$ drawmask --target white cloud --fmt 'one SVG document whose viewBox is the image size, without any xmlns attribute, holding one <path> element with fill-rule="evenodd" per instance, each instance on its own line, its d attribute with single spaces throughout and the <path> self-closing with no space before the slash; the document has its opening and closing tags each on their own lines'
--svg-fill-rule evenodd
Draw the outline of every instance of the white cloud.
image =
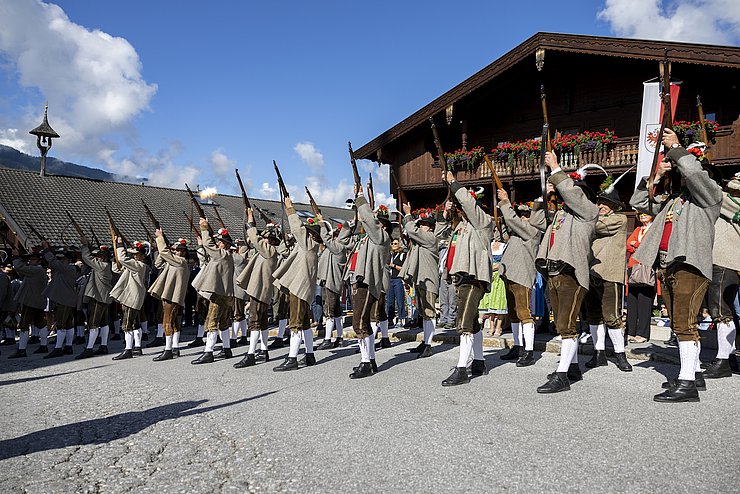
<svg viewBox="0 0 740 494">
<path fill-rule="evenodd" d="M 25 140 L 17 135 L 19 129 L 11 128 L 6 129 L 0 129 L 0 144 L 12 147 L 24 153 L 28 153 L 28 148 Z"/>
<path fill-rule="evenodd" d="M 260 198 L 264 199 L 268 199 L 275 200 L 279 199 L 278 192 L 277 188 L 266 182 L 263 182 L 258 192 Z"/>
<path fill-rule="evenodd" d="M 294 150 L 306 164 L 308 164 L 314 172 L 318 172 L 322 170 L 324 166 L 324 158 L 321 152 L 317 150 L 311 142 L 306 141 L 297 143 L 294 147 Z"/>
<path fill-rule="evenodd" d="M 176 163 L 175 159 L 182 149 L 182 145 L 174 140 L 167 149 L 153 155 L 142 149 L 136 150 L 133 155 L 120 160 L 115 159 L 115 149 L 104 149 L 97 153 L 97 158 L 107 169 L 121 178 L 147 178 L 147 184 L 175 188 L 183 188 L 185 183 L 189 184 L 193 189 L 197 184 L 202 170 L 191 164 Z"/>
<path fill-rule="evenodd" d="M 373 183 L 387 184 L 389 183 L 390 167 L 389 165 L 385 164 L 378 166 L 375 162 L 364 160 L 360 160 L 358 163 L 361 169 L 366 173 L 373 173 Z M 366 177 L 362 179 L 367 180 Z"/>
<path fill-rule="evenodd" d="M 609 23 L 616 36 L 635 38 L 655 39 L 736 46 L 740 43 L 740 2 L 736 0 L 606 0 L 605 7 L 598 14 L 598 18 Z"/>
</svg>

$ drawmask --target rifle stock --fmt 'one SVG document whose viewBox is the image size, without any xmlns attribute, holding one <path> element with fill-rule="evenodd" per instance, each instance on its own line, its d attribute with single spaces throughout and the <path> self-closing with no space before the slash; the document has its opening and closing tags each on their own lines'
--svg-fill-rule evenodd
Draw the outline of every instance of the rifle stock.
<svg viewBox="0 0 740 494">
<path fill-rule="evenodd" d="M 206 219 L 207 219 L 205 212 L 192 191 L 186 183 L 185 186 L 191 198 L 191 200 L 200 217 Z M 213 236 L 213 230 L 209 222 L 208 229 L 209 235 Z"/>
<path fill-rule="evenodd" d="M 162 230 L 161 224 L 154 215 L 142 198 L 142 204 L 144 208 L 148 218 L 153 227 L 157 230 Z M 163 231 L 162 236 L 166 246 L 170 248 L 171 245 L 165 233 Z M 150 238 L 154 238 L 149 235 L 148 231 L 142 222 L 142 226 L 144 227 L 145 231 Z M 156 242 L 156 239 L 152 240 Z"/>
<path fill-rule="evenodd" d="M 141 226 L 150 244 L 154 245 L 156 241 L 154 236 L 151 233 L 143 222 L 139 219 L 140 226 Z"/>
<path fill-rule="evenodd" d="M 85 237 L 84 232 L 83 230 L 77 221 L 73 218 L 69 212 L 70 211 L 65 211 L 66 214 L 69 220 L 79 235 L 81 237 Z"/>
<path fill-rule="evenodd" d="M 696 104 L 701 127 L 701 138 L 705 145 L 705 150 L 704 155 L 709 162 L 711 162 L 711 158 L 709 150 L 709 141 L 708 134 L 706 130 L 706 122 L 700 95 L 696 95 Z"/>
<path fill-rule="evenodd" d="M 278 181 L 278 185 L 280 189 L 281 193 L 283 199 L 290 196 L 284 182 L 277 164 L 275 160 L 273 160 L 273 163 L 274 167 L 277 177 Z"/>
<path fill-rule="evenodd" d="M 122 269 L 122 265 L 117 252 L 118 244 L 115 237 L 121 238 L 122 242 L 124 240 L 120 236 L 118 231 L 115 225 L 112 217 L 106 206 L 105 210 L 108 220 L 109 230 L 111 237 L 115 262 L 118 269 L 120 270 Z"/>
<path fill-rule="evenodd" d="M 250 209 L 251 209 L 251 205 L 249 199 L 247 195 L 242 181 L 240 175 L 237 168 L 235 171 L 239 186 L 241 191 L 243 202 L 244 208 L 245 210 Z"/>
<path fill-rule="evenodd" d="M 95 232 L 91 227 L 91 238 L 92 238 L 95 245 L 97 245 L 98 249 L 103 245 L 100 241 Z M 80 235 L 83 236 L 85 235 Z"/>
<path fill-rule="evenodd" d="M 221 228 L 226 229 L 228 229 L 227 228 L 216 206 L 214 206 L 214 211 L 217 218 L 221 226 Z"/>
<path fill-rule="evenodd" d="M 194 221 L 193 220 L 187 213 L 183 212 L 184 215 L 196 238 L 200 238 L 201 235 L 199 230 L 195 225 Z"/>
<path fill-rule="evenodd" d="M 41 242 L 47 242 L 48 244 L 48 241 L 45 236 L 44 236 L 37 230 L 27 221 L 26 220 L 26 225 L 30 232 L 34 234 Z"/>
<path fill-rule="evenodd" d="M 358 170 L 354 153 L 352 146 L 350 141 L 348 141 L 348 145 L 351 164 L 353 173 L 353 177 L 356 188 L 359 190 L 362 184 L 360 175 Z"/>
<path fill-rule="evenodd" d="M 540 159 L 539 168 L 541 187 L 541 193 L 544 207 L 547 208 L 547 188 L 545 159 L 547 151 L 547 137 L 549 134 L 549 125 L 547 122 L 543 124 L 541 142 Z M 546 223 L 549 225 L 550 219 L 546 209 L 545 215 Z"/>
<path fill-rule="evenodd" d="M 309 199 L 310 204 L 312 208 L 314 215 L 320 215 L 321 211 L 318 205 L 314 199 L 310 191 L 307 186 L 305 186 L 305 190 Z"/>
<path fill-rule="evenodd" d="M 552 146 L 549 128 L 549 116 L 548 111 L 545 90 L 543 83 L 540 88 L 542 93 L 540 94 L 543 116 L 543 120 L 544 124 L 548 126 L 548 129 L 546 133 L 543 130 L 543 142 L 545 143 L 547 152 L 552 152 Z"/>
<path fill-rule="evenodd" d="M 673 119 L 672 112 L 672 104 L 670 90 L 670 85 L 671 65 L 668 56 L 668 51 L 666 48 L 664 60 L 659 64 L 659 72 L 661 83 L 661 95 L 663 110 L 663 116 L 656 140 L 656 146 L 647 186 L 649 198 L 649 205 L 653 204 L 656 186 L 655 182 L 657 167 L 660 161 L 661 155 L 665 156 L 666 150 L 661 153 L 660 151 L 665 128 L 672 128 Z M 661 180 L 660 185 L 667 187 L 670 180 L 667 173 Z"/>
<path fill-rule="evenodd" d="M 372 178 L 372 174 L 370 172 L 369 176 L 368 189 L 368 199 L 371 210 L 375 210 L 375 199 L 373 182 Z"/>
</svg>

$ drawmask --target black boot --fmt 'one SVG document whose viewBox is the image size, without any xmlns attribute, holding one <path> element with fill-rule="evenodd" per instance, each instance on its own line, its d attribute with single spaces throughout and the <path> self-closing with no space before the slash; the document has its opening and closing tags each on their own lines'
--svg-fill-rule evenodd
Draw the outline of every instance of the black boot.
<svg viewBox="0 0 740 494">
<path fill-rule="evenodd" d="M 391 342 L 389 338 L 390 337 L 382 337 L 380 343 L 380 348 L 391 348 L 392 346 Z"/>
<path fill-rule="evenodd" d="M 152 348 L 156 347 L 163 346 L 165 345 L 165 341 L 164 338 L 160 337 L 155 337 L 155 338 L 145 346 L 148 348 Z"/>
<path fill-rule="evenodd" d="M 36 354 L 43 354 L 48 353 L 48 346 L 46 345 L 41 345 L 33 352 L 31 353 Z"/>
<path fill-rule="evenodd" d="M 82 359 L 94 357 L 95 353 L 92 348 L 86 348 L 83 352 L 75 357 L 75 360 L 80 360 Z"/>
<path fill-rule="evenodd" d="M 174 346 L 172 350 L 173 358 L 179 358 L 180 356 L 180 352 L 179 348 L 174 348 Z"/>
<path fill-rule="evenodd" d="M 716 358 L 709 362 L 701 362 L 700 364 L 700 368 L 705 369 L 706 369 L 714 365 L 718 359 L 717 360 Z"/>
<path fill-rule="evenodd" d="M 665 344 L 671 346 L 678 346 L 678 342 L 677 337 L 675 333 L 671 332 L 671 335 L 669 339 L 665 341 Z"/>
<path fill-rule="evenodd" d="M 521 357 L 517 360 L 516 365 L 518 367 L 524 367 L 533 365 L 535 362 L 533 354 L 533 351 L 525 351 Z"/>
<path fill-rule="evenodd" d="M 423 350 L 418 354 L 417 358 L 424 358 L 431 357 L 433 354 L 431 345 L 426 344 Z"/>
<path fill-rule="evenodd" d="M 143 332 L 141 337 L 142 341 L 147 341 L 149 340 L 149 336 L 148 332 L 145 333 Z"/>
<path fill-rule="evenodd" d="M 343 347 L 343 339 L 342 337 L 338 337 L 334 342 L 333 344 L 333 348 Z"/>
<path fill-rule="evenodd" d="M 219 353 L 214 356 L 214 358 L 218 359 L 222 358 L 224 359 L 228 359 L 233 357 L 233 354 L 230 348 L 222 348 L 222 349 Z"/>
<path fill-rule="evenodd" d="M 321 345 L 320 345 L 315 349 L 320 350 L 327 350 L 333 348 L 334 348 L 334 346 L 330 339 L 324 339 Z"/>
<path fill-rule="evenodd" d="M 520 356 L 521 351 L 522 353 L 523 347 L 519 345 L 513 345 L 506 354 L 500 356 L 499 359 L 507 361 L 513 360 L 517 360 Z"/>
<path fill-rule="evenodd" d="M 628 363 L 625 352 L 615 353 L 616 366 L 619 370 L 625 372 L 632 372 L 632 366 Z"/>
<path fill-rule="evenodd" d="M 124 349 L 119 355 L 112 357 L 112 360 L 118 360 L 129 359 L 133 358 L 133 353 L 131 349 Z"/>
<path fill-rule="evenodd" d="M 370 362 L 361 362 L 359 366 L 354 368 L 353 372 L 348 376 L 352 379 L 358 379 L 368 377 L 373 375 L 373 371 L 372 366 Z"/>
<path fill-rule="evenodd" d="M 694 380 L 697 391 L 706 391 L 706 383 L 702 372 L 695 372 L 695 380 Z M 671 379 L 662 383 L 662 389 L 669 389 L 678 385 L 678 379 Z"/>
<path fill-rule="evenodd" d="M 236 339 L 230 339 L 230 348 L 234 348 L 238 347 L 238 340 Z"/>
<path fill-rule="evenodd" d="M 19 358 L 23 358 L 27 357 L 27 353 L 25 349 L 22 350 L 18 349 L 15 353 L 10 355 L 8 358 L 11 359 Z"/>
<path fill-rule="evenodd" d="M 537 392 L 544 394 L 556 393 L 570 390 L 570 383 L 566 372 L 555 372 L 548 376 L 549 379 L 547 383 L 537 388 Z"/>
<path fill-rule="evenodd" d="M 607 366 L 608 364 L 606 356 L 606 352 L 603 350 L 595 350 L 593 355 L 591 359 L 584 364 L 588 368 L 595 368 L 601 366 Z"/>
<path fill-rule="evenodd" d="M 297 370 L 298 368 L 297 357 L 287 357 L 283 363 L 273 369 L 273 371 L 277 372 Z"/>
<path fill-rule="evenodd" d="M 442 386 L 452 386 L 464 384 L 470 382 L 470 378 L 468 375 L 466 367 L 455 367 L 454 371 L 449 377 L 442 381 Z"/>
<path fill-rule="evenodd" d="M 189 348 L 194 348 L 199 347 L 204 345 L 204 342 L 202 337 L 197 337 L 186 346 Z"/>
<path fill-rule="evenodd" d="M 256 365 L 255 355 L 253 354 L 246 354 L 243 358 L 243 359 L 233 365 L 234 368 L 242 368 Z"/>
<path fill-rule="evenodd" d="M 107 345 L 100 345 L 98 349 L 93 353 L 96 355 L 105 355 L 109 354 Z"/>
<path fill-rule="evenodd" d="M 737 356 L 735 353 L 731 353 L 729 357 L 729 363 L 730 367 L 733 372 L 740 372 L 740 366 L 739 368 Z"/>
<path fill-rule="evenodd" d="M 210 363 L 214 363 L 214 358 L 213 353 L 214 352 L 210 351 L 208 352 L 204 352 L 196 359 L 192 361 L 191 360 L 191 364 L 196 365 Z"/>
<path fill-rule="evenodd" d="M 74 355 L 73 346 L 69 345 L 71 346 L 64 346 L 63 351 L 64 354 L 67 355 Z"/>
<path fill-rule="evenodd" d="M 282 338 L 276 338 L 268 345 L 268 349 L 279 349 L 284 347 L 285 346 Z"/>
<path fill-rule="evenodd" d="M 78 344 L 85 344 L 86 342 L 85 337 L 83 336 L 75 336 L 73 339 L 72 343 L 73 345 Z"/>
<path fill-rule="evenodd" d="M 675 384 L 665 391 L 654 396 L 654 401 L 659 402 L 699 402 L 699 396 L 695 381 L 677 379 Z"/>
<path fill-rule="evenodd" d="M 418 346 L 410 350 L 410 352 L 415 353 L 421 353 L 424 349 L 426 345 L 424 341 L 422 341 Z"/>
<path fill-rule="evenodd" d="M 257 361 L 263 361 L 268 362 L 270 361 L 269 352 L 270 351 L 264 350 L 266 351 L 258 350 L 255 355 Z"/>
<path fill-rule="evenodd" d="M 249 340 L 247 336 L 243 336 L 239 338 L 237 342 L 239 344 L 236 346 L 245 346 L 249 344 Z"/>
<path fill-rule="evenodd" d="M 307 366 L 312 366 L 316 365 L 316 359 L 314 353 L 306 353 L 304 359 L 304 364 Z"/>
<path fill-rule="evenodd" d="M 64 352 L 62 348 L 54 348 L 52 351 L 43 357 L 45 359 L 55 358 L 60 357 L 64 355 Z"/>
<path fill-rule="evenodd" d="M 471 366 L 471 377 L 477 377 L 487 375 L 489 371 L 486 366 L 484 360 L 477 360 L 473 359 Z"/>
<path fill-rule="evenodd" d="M 38 336 L 30 336 L 27 342 L 27 344 L 36 344 L 40 343 L 40 337 Z"/>
<path fill-rule="evenodd" d="M 732 371 L 728 359 L 716 359 L 703 373 L 703 377 L 711 379 L 730 377 L 732 376 Z"/>
<path fill-rule="evenodd" d="M 136 356 L 143 356 L 143 352 L 140 346 L 138 347 L 134 347 L 133 350 L 133 355 Z"/>
<path fill-rule="evenodd" d="M 172 350 L 164 350 L 160 355 L 152 359 L 152 360 L 157 362 L 162 361 L 169 360 L 173 359 L 173 355 Z"/>
<path fill-rule="evenodd" d="M 117 341 L 122 339 L 122 338 L 120 333 L 114 333 L 110 339 L 113 341 Z"/>
<path fill-rule="evenodd" d="M 583 375 L 581 370 L 578 364 L 572 363 L 568 367 L 567 375 L 568 379 L 571 384 L 575 382 L 581 381 L 583 379 Z M 550 379 L 557 373 L 548 374 L 547 378 Z"/>
</svg>

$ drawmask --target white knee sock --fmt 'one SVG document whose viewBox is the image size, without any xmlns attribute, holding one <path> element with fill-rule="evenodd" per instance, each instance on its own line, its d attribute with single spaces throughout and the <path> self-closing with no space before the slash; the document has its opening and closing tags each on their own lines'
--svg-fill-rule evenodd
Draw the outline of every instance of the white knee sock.
<svg viewBox="0 0 740 494">
<path fill-rule="evenodd" d="M 66 331 L 64 330 L 57 329 L 57 333 L 55 345 L 55 348 L 59 349 L 63 347 L 65 345 L 66 339 Z"/>
<path fill-rule="evenodd" d="M 577 351 L 578 343 L 577 338 L 563 338 L 561 344 L 561 354 L 559 363 L 557 368 L 557 372 L 567 372 L 570 365 L 573 361 L 574 356 L 577 356 Z"/>
<path fill-rule="evenodd" d="M 328 317 L 327 316 L 325 323 L 325 335 L 324 340 L 327 341 L 331 341 L 332 339 L 332 334 L 334 326 L 335 320 L 334 318 Z"/>
<path fill-rule="evenodd" d="M 218 336 L 218 332 L 216 331 L 209 331 L 206 335 L 205 349 L 203 350 L 206 352 L 213 352 L 214 347 L 217 341 Z"/>
<path fill-rule="evenodd" d="M 701 351 L 701 342 L 697 340 L 696 344 L 697 348 L 696 354 L 695 365 L 695 372 L 702 372 L 703 370 L 701 367 L 700 355 Z"/>
<path fill-rule="evenodd" d="M 121 321 L 119 318 L 118 320 L 114 320 L 114 333 L 116 334 L 120 333 Z"/>
<path fill-rule="evenodd" d="M 386 338 L 390 337 L 389 336 L 388 327 L 388 320 L 384 320 L 379 322 L 379 325 L 381 333 L 381 337 Z"/>
<path fill-rule="evenodd" d="M 343 317 L 340 316 L 333 319 L 335 320 L 334 324 L 334 327 L 337 333 L 337 338 L 342 338 L 343 336 Z"/>
<path fill-rule="evenodd" d="M 124 331 L 125 347 L 126 350 L 130 350 L 133 348 L 134 340 L 134 335 L 132 331 Z"/>
<path fill-rule="evenodd" d="M 74 327 L 70 328 L 69 327 L 66 331 L 65 345 L 68 346 L 72 346 L 74 337 Z"/>
<path fill-rule="evenodd" d="M 608 331 L 609 338 L 611 339 L 615 354 L 616 353 L 625 353 L 624 340 L 624 335 L 621 329 L 617 329 L 609 328 Z"/>
<path fill-rule="evenodd" d="M 163 324 L 159 323 L 157 326 L 157 330 L 156 337 L 160 338 L 164 336 Z"/>
<path fill-rule="evenodd" d="M 728 323 L 722 322 L 718 323 L 717 327 L 718 349 L 716 357 L 718 359 L 729 359 L 729 356 L 733 349 L 736 336 L 736 330 L 734 322 L 733 320 Z"/>
<path fill-rule="evenodd" d="M 18 346 L 19 350 L 25 350 L 26 348 L 29 337 L 29 331 L 23 330 L 20 333 L 20 337 Z"/>
<path fill-rule="evenodd" d="M 422 343 L 427 344 L 427 341 L 429 338 L 430 331 L 427 320 L 423 320 L 422 322 L 423 334 L 423 338 Z"/>
<path fill-rule="evenodd" d="M 248 354 L 255 354 L 259 336 L 260 332 L 257 330 L 252 330 L 250 336 L 250 341 L 249 345 Z"/>
<path fill-rule="evenodd" d="M 596 325 L 589 325 L 592 340 L 594 348 L 594 350 L 605 350 L 605 338 L 606 334 L 605 325 L 601 324 Z"/>
<path fill-rule="evenodd" d="M 172 349 L 174 350 L 179 349 L 179 342 L 180 332 L 176 330 L 173 334 L 172 339 Z"/>
<path fill-rule="evenodd" d="M 109 326 L 107 325 L 100 328 L 101 346 L 107 346 L 109 334 Z"/>
<path fill-rule="evenodd" d="M 577 338 L 575 338 L 576 346 L 576 348 L 571 361 L 571 364 L 575 364 L 578 365 L 578 347 L 580 343 L 579 339 Z"/>
<path fill-rule="evenodd" d="M 484 360 L 483 349 L 483 331 L 479 331 L 473 335 L 473 345 L 472 349 L 473 355 L 474 360 Z"/>
<path fill-rule="evenodd" d="M 522 346 L 522 337 L 521 322 L 512 322 L 511 325 L 512 333 L 515 346 Z"/>
<path fill-rule="evenodd" d="M 85 328 L 84 326 L 77 326 L 76 336 L 84 336 L 84 332 Z"/>
<path fill-rule="evenodd" d="M 313 346 L 313 331 L 310 329 L 306 329 L 304 330 L 303 331 L 303 338 L 306 349 L 306 353 L 314 353 Z"/>
<path fill-rule="evenodd" d="M 371 360 L 375 360 L 376 356 L 375 351 L 375 337 L 373 336 L 367 336 L 365 339 L 367 346 L 367 350 L 369 359 Z"/>
<path fill-rule="evenodd" d="M 142 335 L 142 330 L 140 329 L 135 329 L 133 332 L 134 343 L 134 347 L 136 348 L 140 348 L 141 347 Z"/>
<path fill-rule="evenodd" d="M 681 365 L 678 379 L 695 381 L 696 363 L 698 359 L 698 347 L 695 341 L 680 341 L 678 342 L 680 357 L 680 361 Z"/>
<path fill-rule="evenodd" d="M 261 350 L 266 351 L 268 350 L 267 343 L 267 342 L 269 338 L 269 330 L 260 330 L 260 346 Z"/>
<path fill-rule="evenodd" d="M 291 332 L 290 339 L 290 347 L 288 356 L 291 358 L 296 358 L 298 354 L 300 348 L 301 340 L 301 332 Z"/>
<path fill-rule="evenodd" d="M 525 351 L 533 351 L 533 348 L 535 336 L 535 325 L 533 321 L 529 323 L 522 323 L 522 330 L 524 341 Z"/>
<path fill-rule="evenodd" d="M 245 319 L 239 322 L 239 329 L 241 332 L 242 337 L 248 337 L 248 321 L 249 320 Z"/>
<path fill-rule="evenodd" d="M 278 338 L 283 338 L 287 325 L 288 320 L 286 319 L 280 319 L 278 323 Z"/>
<path fill-rule="evenodd" d="M 223 349 L 230 349 L 230 329 L 226 329 L 221 331 L 220 334 L 223 346 Z"/>
<path fill-rule="evenodd" d="M 361 362 L 370 362 L 370 360 L 368 348 L 368 338 L 362 338 L 358 340 L 361 356 Z"/>
<path fill-rule="evenodd" d="M 173 338 L 172 336 L 165 336 L 165 350 L 172 350 Z"/>
<path fill-rule="evenodd" d="M 459 358 L 458 360 L 457 367 L 467 367 L 468 361 L 473 349 L 474 337 L 471 333 L 465 333 L 460 336 Z"/>
<path fill-rule="evenodd" d="M 149 332 L 148 329 L 148 321 L 141 321 L 140 323 L 142 334 L 147 334 L 147 336 Z"/>
<path fill-rule="evenodd" d="M 204 335 L 204 325 L 200 324 L 199 323 L 197 330 L 197 337 L 202 338 Z"/>
<path fill-rule="evenodd" d="M 31 336 L 38 336 L 39 334 L 39 328 L 33 325 L 31 327 Z"/>
<path fill-rule="evenodd" d="M 239 329 L 240 323 L 240 321 L 233 321 L 231 326 L 230 333 L 230 338 L 233 339 L 237 339 L 237 334 Z"/>
<path fill-rule="evenodd" d="M 49 331 L 47 327 L 46 327 L 39 329 L 39 333 L 40 343 L 41 345 L 46 346 L 48 343 L 48 337 Z M 57 330 L 57 334 L 61 331 Z"/>
<path fill-rule="evenodd" d="M 89 334 L 88 342 L 86 348 L 91 350 L 94 346 L 95 341 L 97 338 L 99 332 L 99 328 L 91 328 Z"/>
<path fill-rule="evenodd" d="M 423 323 L 425 330 L 425 342 L 427 345 L 431 345 L 433 340 L 434 335 L 436 326 L 434 320 L 424 320 Z M 481 335 L 482 338 L 482 332 Z"/>
<path fill-rule="evenodd" d="M 374 338 L 375 338 L 378 330 L 378 323 L 376 322 L 372 322 L 372 320 L 370 324 L 371 326 L 371 330 Z"/>
</svg>

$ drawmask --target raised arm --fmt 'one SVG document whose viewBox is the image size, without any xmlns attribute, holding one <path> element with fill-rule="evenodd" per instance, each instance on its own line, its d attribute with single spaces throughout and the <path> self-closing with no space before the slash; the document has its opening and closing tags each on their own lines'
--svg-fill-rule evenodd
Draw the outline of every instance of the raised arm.
<svg viewBox="0 0 740 494">
<path fill-rule="evenodd" d="M 478 205 L 475 200 L 471 195 L 468 189 L 455 180 L 450 182 L 450 188 L 461 206 L 470 224 L 477 230 L 483 230 L 491 227 L 493 222 L 492 217 L 483 211 Z"/>
<path fill-rule="evenodd" d="M 405 230 L 410 239 L 420 246 L 432 249 L 437 246 L 438 239 L 432 231 L 426 232 L 420 230 L 410 214 L 406 214 L 403 219 Z"/>
<path fill-rule="evenodd" d="M 387 242 L 389 238 L 387 233 L 375 216 L 367 201 L 363 195 L 359 195 L 356 200 L 356 205 L 358 209 L 358 216 L 363 227 L 371 242 L 377 245 L 381 245 Z"/>
<path fill-rule="evenodd" d="M 523 221 L 516 213 L 508 200 L 499 200 L 499 207 L 507 228 L 515 235 L 525 240 L 531 239 L 537 236 L 541 231 L 529 222 Z"/>
</svg>

